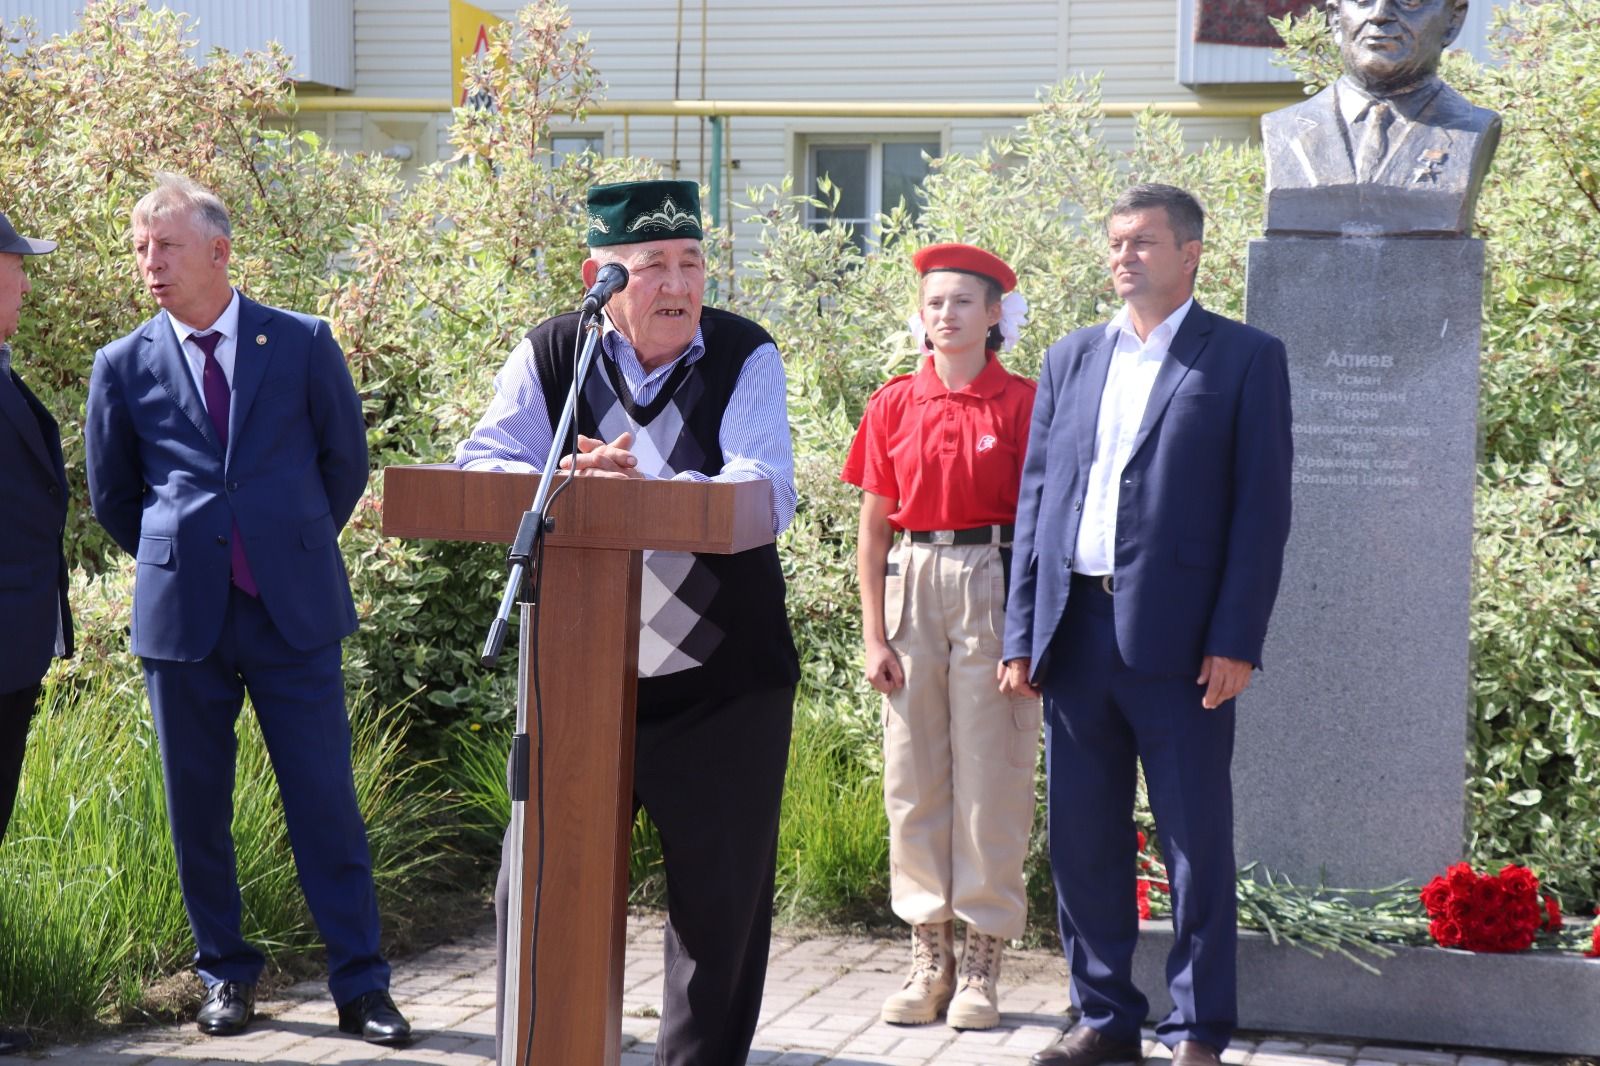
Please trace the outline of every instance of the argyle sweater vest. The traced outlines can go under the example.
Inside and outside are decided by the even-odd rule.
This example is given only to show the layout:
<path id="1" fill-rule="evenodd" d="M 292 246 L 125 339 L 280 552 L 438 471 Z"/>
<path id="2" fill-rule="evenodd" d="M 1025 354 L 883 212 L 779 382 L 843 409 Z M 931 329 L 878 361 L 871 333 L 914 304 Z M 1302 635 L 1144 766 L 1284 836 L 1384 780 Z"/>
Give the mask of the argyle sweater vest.
<path id="1" fill-rule="evenodd" d="M 645 551 L 642 581 L 638 706 L 643 713 L 760 688 L 790 686 L 799 679 L 798 662 L 785 610 L 785 586 L 775 545 L 770 544 L 732 555 Z M 745 361 L 771 337 L 758 325 L 728 312 L 704 307 L 699 327 L 707 351 L 695 362 L 674 367 L 654 401 L 636 405 L 615 364 L 601 352 L 597 355 L 579 398 L 576 427 L 584 435 L 610 441 L 624 431 L 634 433 L 634 453 L 644 475 L 664 479 L 689 469 L 713 476 L 723 468 L 720 425 Z M 571 312 L 546 321 L 527 333 L 552 426 L 558 424 L 574 374 L 579 315 Z"/>

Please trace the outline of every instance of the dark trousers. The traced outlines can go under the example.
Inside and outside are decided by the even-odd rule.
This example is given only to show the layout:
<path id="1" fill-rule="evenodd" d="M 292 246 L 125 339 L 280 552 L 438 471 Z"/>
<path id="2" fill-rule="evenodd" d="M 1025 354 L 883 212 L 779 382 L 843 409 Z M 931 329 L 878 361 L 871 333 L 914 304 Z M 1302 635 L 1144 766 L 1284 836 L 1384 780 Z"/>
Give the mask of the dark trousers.
<path id="1" fill-rule="evenodd" d="M 144 659 L 145 676 L 160 744 L 167 803 L 182 894 L 197 947 L 195 959 L 202 979 L 209 985 L 221 981 L 256 982 L 265 960 L 241 933 L 241 901 L 231 829 L 236 756 L 235 722 L 247 691 L 268 749 L 283 802 L 287 829 L 301 887 L 328 950 L 330 992 L 340 1005 L 370 991 L 389 987 L 389 967 L 380 953 L 378 911 L 364 823 L 357 802 L 351 766 L 351 746 L 338 642 L 310 652 L 297 650 L 282 639 L 260 602 L 234 588 L 217 646 L 198 663 Z"/>
<path id="2" fill-rule="evenodd" d="M 18 691 L 0 694 L 0 841 L 3 841 L 13 811 L 24 755 L 27 736 L 35 709 L 40 688 L 38 683 Z"/>
<path id="3" fill-rule="evenodd" d="M 1131 979 L 1138 925 L 1135 892 L 1137 842 L 1132 817 L 1136 785 L 1136 759 L 1143 764 L 1147 790 L 1172 888 L 1175 940 L 1166 971 L 1175 1009 L 1157 1026 L 1157 1035 L 1169 1046 L 1188 1039 L 1225 1049 L 1236 1024 L 1236 873 L 1232 842 L 1231 762 L 1234 732 L 1234 703 L 1206 711 L 1195 679 L 1159 677 L 1132 671 L 1118 655 L 1114 629 L 1115 597 L 1100 590 L 1098 581 L 1074 581 L 1067 610 L 1051 650 L 1051 664 L 1043 685 L 1046 729 L 1050 855 L 1058 896 L 1061 935 L 1072 978 L 1072 997 L 1085 1022 L 1117 1040 L 1136 1040 L 1149 1005 Z"/>
<path id="4" fill-rule="evenodd" d="M 794 689 L 785 687 L 674 707 L 640 708 L 637 721 L 633 803 L 647 811 L 660 834 L 668 893 L 663 1004 L 655 1055 L 656 1066 L 744 1066 L 758 1020 L 769 953 L 780 803 L 787 763 Z M 510 849 L 508 839 L 496 888 L 498 1001 L 504 1004 Z M 497 1054 L 504 1035 L 497 1024 Z"/>

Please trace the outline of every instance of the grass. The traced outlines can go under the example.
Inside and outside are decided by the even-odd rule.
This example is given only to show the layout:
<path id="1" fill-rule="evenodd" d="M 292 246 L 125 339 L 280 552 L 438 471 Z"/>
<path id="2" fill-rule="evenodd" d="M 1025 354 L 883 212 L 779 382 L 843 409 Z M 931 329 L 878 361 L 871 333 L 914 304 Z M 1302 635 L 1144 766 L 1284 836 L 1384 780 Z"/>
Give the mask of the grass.
<path id="1" fill-rule="evenodd" d="M 92 1022 L 139 1017 L 144 995 L 153 982 L 188 967 L 193 944 L 178 889 L 165 809 L 156 737 L 139 680 L 107 672 L 85 682 L 47 686 L 31 733 L 17 809 L 0 855 L 0 1022 L 65 1033 Z M 448 801 L 422 781 L 425 766 L 406 757 L 403 729 L 386 714 L 372 712 L 358 698 L 352 720 L 356 787 L 367 822 L 380 898 L 388 919 L 430 883 L 431 870 L 448 855 L 440 812 Z M 249 712 L 240 716 L 234 829 L 247 935 L 276 959 L 317 942 L 296 880 L 275 780 L 258 730 Z"/>
<path id="2" fill-rule="evenodd" d="M 881 745 L 875 714 L 861 712 L 854 704 L 836 705 L 819 695 L 804 695 L 797 701 L 780 828 L 777 909 L 781 919 L 878 924 L 888 921 L 888 828 L 883 799 Z"/>

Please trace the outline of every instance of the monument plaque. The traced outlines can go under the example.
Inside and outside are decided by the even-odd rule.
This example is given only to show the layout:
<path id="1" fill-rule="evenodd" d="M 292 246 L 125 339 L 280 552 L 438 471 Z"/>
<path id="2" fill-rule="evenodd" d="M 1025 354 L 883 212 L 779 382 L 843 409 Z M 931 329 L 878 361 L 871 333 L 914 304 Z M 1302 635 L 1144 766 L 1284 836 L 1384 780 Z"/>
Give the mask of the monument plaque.
<path id="1" fill-rule="evenodd" d="M 1461 857 L 1464 843 L 1472 536 L 1484 246 L 1469 237 L 1476 198 L 1499 139 L 1500 117 L 1462 98 L 1437 75 L 1441 52 L 1463 27 L 1468 0 L 1324 0 L 1344 75 L 1308 101 L 1263 116 L 1267 238 L 1250 242 L 1246 320 L 1280 337 L 1287 346 L 1294 411 L 1293 525 L 1262 675 L 1240 714 L 1236 762 L 1236 838 L 1240 857 L 1305 884 L 1374 889 L 1403 879 L 1422 884 Z"/>
<path id="2" fill-rule="evenodd" d="M 1294 522 L 1262 672 L 1241 705 L 1235 766 L 1237 844 L 1240 862 L 1255 860 L 1301 883 L 1315 883 L 1323 869 L 1337 887 L 1377 887 L 1407 878 L 1422 883 L 1462 856 L 1468 695 L 1468 642 L 1483 247 L 1477 240 L 1267 238 L 1249 245 L 1247 320 L 1286 341 L 1294 409 Z"/>

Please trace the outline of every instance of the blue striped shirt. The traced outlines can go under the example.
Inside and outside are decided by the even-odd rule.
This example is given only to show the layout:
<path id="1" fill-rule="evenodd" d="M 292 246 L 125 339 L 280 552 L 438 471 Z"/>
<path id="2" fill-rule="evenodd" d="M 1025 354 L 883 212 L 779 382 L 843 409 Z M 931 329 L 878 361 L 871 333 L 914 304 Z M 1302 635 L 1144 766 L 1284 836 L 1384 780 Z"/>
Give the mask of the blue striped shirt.
<path id="1" fill-rule="evenodd" d="M 709 476 L 697 471 L 676 472 L 672 480 L 737 482 L 765 479 L 771 483 L 773 532 L 780 535 L 793 519 L 797 502 L 792 444 L 787 418 L 785 377 L 781 358 L 775 345 L 767 343 L 756 349 L 742 367 L 723 418 L 719 436 L 724 461 L 720 472 Z M 464 469 L 538 472 L 551 447 L 553 432 L 530 342 L 524 337 L 494 380 L 495 392 L 488 408 L 470 437 L 458 446 L 454 463 Z M 697 362 L 706 352 L 700 330 L 683 354 L 647 374 L 630 342 L 608 323 L 602 334 L 602 356 L 614 362 L 638 405 L 651 403 L 679 361 Z"/>

